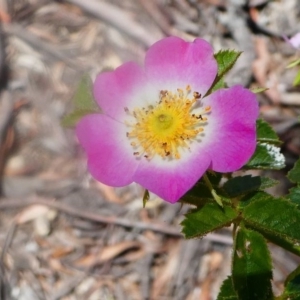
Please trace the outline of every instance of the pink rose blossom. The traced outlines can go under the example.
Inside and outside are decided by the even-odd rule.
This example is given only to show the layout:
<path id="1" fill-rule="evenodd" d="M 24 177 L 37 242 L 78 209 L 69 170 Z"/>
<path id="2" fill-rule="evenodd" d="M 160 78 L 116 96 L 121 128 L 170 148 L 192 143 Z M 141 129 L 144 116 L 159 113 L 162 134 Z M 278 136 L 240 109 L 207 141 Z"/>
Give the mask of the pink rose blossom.
<path id="1" fill-rule="evenodd" d="M 104 113 L 88 115 L 82 118 L 76 129 L 77 137 L 88 155 L 88 168 L 93 177 L 102 183 L 112 186 L 122 186 L 135 182 L 169 202 L 174 203 L 190 189 L 208 169 L 220 172 L 233 172 L 242 167 L 253 154 L 256 146 L 256 121 L 259 110 L 255 94 L 239 85 L 226 89 L 221 89 L 203 98 L 211 86 L 217 74 L 217 65 L 211 45 L 203 39 L 196 39 L 192 44 L 177 37 L 169 37 L 156 42 L 146 53 L 144 68 L 133 62 L 127 62 L 113 71 L 99 74 L 94 84 L 94 97 Z"/>

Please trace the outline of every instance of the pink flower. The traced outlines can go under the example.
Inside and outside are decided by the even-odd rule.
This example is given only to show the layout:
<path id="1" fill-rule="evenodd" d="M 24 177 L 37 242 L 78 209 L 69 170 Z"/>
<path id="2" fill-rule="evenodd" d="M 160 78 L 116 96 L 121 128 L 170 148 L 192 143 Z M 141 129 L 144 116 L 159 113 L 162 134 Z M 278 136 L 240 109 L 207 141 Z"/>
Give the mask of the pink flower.
<path id="1" fill-rule="evenodd" d="M 296 49 L 300 49 L 300 33 L 295 34 L 293 37 L 292 36 L 289 40 L 286 36 L 283 36 L 284 40 L 288 43 L 294 48 Z"/>
<path id="2" fill-rule="evenodd" d="M 76 129 L 77 135 L 88 156 L 88 168 L 93 177 L 103 183 L 112 186 L 122 186 L 135 182 L 169 202 L 174 203 L 190 189 L 208 169 L 220 172 L 232 172 L 242 167 L 249 159 L 254 152 L 256 145 L 256 121 L 259 109 L 255 94 L 240 86 L 219 90 L 206 97 L 202 97 L 210 88 L 217 74 L 217 65 L 211 45 L 203 39 L 197 39 L 191 44 L 177 37 L 169 37 L 156 42 L 146 53 L 144 68 L 133 62 L 127 62 L 112 72 L 105 72 L 98 75 L 94 84 L 94 97 L 104 113 L 88 115 L 82 118 Z"/>

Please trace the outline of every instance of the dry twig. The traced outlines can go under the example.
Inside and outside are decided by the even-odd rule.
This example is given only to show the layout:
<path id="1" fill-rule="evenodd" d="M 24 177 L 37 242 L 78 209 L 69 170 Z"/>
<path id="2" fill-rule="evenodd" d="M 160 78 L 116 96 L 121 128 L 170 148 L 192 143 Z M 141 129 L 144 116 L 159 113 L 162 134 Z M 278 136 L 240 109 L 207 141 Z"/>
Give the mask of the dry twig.
<path id="1" fill-rule="evenodd" d="M 81 218 L 100 223 L 108 224 L 113 225 L 117 225 L 129 228 L 133 228 L 141 230 L 149 230 L 160 233 L 164 234 L 178 237 L 182 237 L 182 234 L 180 232 L 180 228 L 166 226 L 166 224 L 156 223 L 154 224 L 135 221 L 131 221 L 127 219 L 113 216 L 101 216 L 101 215 L 85 211 L 80 211 L 71 207 L 61 203 L 38 198 L 34 198 L 27 200 L 4 200 L 0 201 L 0 209 L 8 209 L 19 208 L 27 206 L 36 204 L 48 206 L 52 208 L 70 215 L 76 217 Z M 205 237 L 206 239 L 224 244 L 231 245 L 232 241 L 229 237 L 223 236 L 219 234 L 212 234 Z"/>
<path id="2" fill-rule="evenodd" d="M 140 24 L 136 22 L 125 12 L 118 7 L 108 3 L 91 0 L 87 1 L 77 0 L 66 0 L 66 1 L 79 7 L 95 17 L 100 19 L 109 24 L 115 27 L 122 32 L 144 44 L 147 47 L 153 44 L 157 39 L 147 32 Z"/>
<path id="3" fill-rule="evenodd" d="M 70 59 L 65 55 L 56 49 L 55 50 L 54 46 L 42 40 L 20 25 L 16 23 L 15 24 L 11 23 L 10 24 L 6 24 L 2 27 L 5 33 L 10 35 L 14 35 L 21 39 L 27 43 L 36 50 L 42 52 L 42 53 L 46 53 L 57 60 L 65 62 L 68 66 L 76 70 L 77 70 L 83 67 L 81 67 L 79 62 L 78 61 L 76 62 Z"/>

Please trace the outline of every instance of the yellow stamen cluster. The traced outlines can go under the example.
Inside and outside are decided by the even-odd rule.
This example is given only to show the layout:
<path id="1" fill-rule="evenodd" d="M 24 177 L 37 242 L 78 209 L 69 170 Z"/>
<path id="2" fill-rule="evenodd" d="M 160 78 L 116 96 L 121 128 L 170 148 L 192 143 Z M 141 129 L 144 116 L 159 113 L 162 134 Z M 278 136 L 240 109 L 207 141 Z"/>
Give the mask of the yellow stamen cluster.
<path id="1" fill-rule="evenodd" d="M 185 90 L 179 89 L 175 93 L 164 90 L 160 92 L 159 101 L 156 105 L 151 105 L 145 108 L 137 108 L 130 112 L 128 108 L 124 108 L 126 112 L 134 117 L 134 124 L 126 124 L 131 127 L 131 131 L 127 132 L 127 136 L 131 141 L 131 145 L 134 150 L 133 154 L 139 157 L 143 156 L 150 159 L 156 155 L 166 158 L 167 157 L 171 159 L 175 158 L 180 159 L 179 148 L 185 148 L 190 149 L 189 145 L 191 141 L 196 139 L 199 133 L 203 132 L 203 124 L 207 121 L 207 117 L 202 116 L 210 112 L 210 106 L 206 106 L 200 114 L 192 114 L 194 104 L 200 100 L 201 96 L 198 92 L 194 92 L 191 96 L 191 87 L 187 86 Z"/>

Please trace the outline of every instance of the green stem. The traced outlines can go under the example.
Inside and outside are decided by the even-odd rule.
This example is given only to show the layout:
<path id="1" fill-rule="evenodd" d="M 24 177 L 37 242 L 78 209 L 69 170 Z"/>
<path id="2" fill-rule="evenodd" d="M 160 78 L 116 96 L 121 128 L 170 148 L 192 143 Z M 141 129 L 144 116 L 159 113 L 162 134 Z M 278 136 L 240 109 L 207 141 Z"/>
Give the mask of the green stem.
<path id="1" fill-rule="evenodd" d="M 219 205 L 222 207 L 223 207 L 222 201 L 221 197 L 217 194 L 212 185 L 209 179 L 205 173 L 203 176 L 203 178 L 206 184 L 210 190 L 211 193 L 214 199 L 218 204 Z"/>
<path id="2" fill-rule="evenodd" d="M 234 242 L 235 240 L 236 232 L 237 228 L 237 224 L 234 222 L 233 221 L 233 225 L 232 236 Z"/>

